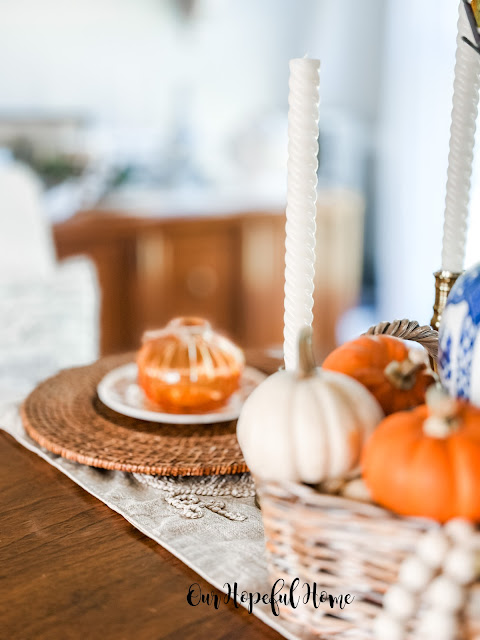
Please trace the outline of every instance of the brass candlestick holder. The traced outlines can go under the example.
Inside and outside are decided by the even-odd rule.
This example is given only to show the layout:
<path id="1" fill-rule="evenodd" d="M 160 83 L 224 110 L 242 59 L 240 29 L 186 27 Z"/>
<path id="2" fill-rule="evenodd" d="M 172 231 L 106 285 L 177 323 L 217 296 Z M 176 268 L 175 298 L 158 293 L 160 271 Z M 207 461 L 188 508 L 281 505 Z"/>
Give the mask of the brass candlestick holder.
<path id="1" fill-rule="evenodd" d="M 434 273 L 435 279 L 435 300 L 433 308 L 433 315 L 431 321 L 431 327 L 438 331 L 440 326 L 442 315 L 446 304 L 447 298 L 454 284 L 463 272 L 453 272 L 441 270 Z"/>

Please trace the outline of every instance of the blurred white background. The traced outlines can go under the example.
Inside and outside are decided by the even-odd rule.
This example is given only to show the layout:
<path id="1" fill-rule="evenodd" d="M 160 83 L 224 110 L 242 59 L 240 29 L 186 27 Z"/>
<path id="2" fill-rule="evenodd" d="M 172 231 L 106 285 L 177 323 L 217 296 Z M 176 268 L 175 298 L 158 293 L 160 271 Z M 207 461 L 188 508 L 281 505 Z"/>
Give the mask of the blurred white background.
<path id="1" fill-rule="evenodd" d="M 367 201 L 360 322 L 407 317 L 428 323 L 433 299 L 433 271 L 440 267 L 440 259 L 458 4 L 449 0 L 361 0 L 229 0 L 0 0 L 0 142 L 37 170 L 46 186 L 44 208 L 52 221 L 66 219 L 84 206 L 90 207 L 110 193 L 114 200 L 120 194 L 139 204 L 156 190 L 171 190 L 176 198 L 201 200 L 201 192 L 232 201 L 237 198 L 283 208 L 285 195 L 288 59 L 305 55 L 321 58 L 320 187 L 344 187 L 361 192 Z M 480 225 L 480 186 L 475 169 L 468 263 L 476 262 Z M 357 330 L 356 316 L 350 314 L 349 330 Z"/>

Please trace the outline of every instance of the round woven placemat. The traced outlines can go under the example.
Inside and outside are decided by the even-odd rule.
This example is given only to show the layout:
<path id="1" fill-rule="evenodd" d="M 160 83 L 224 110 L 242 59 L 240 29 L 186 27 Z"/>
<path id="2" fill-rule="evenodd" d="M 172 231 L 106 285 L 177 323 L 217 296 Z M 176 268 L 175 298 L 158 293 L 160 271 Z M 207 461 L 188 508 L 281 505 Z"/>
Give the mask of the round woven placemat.
<path id="1" fill-rule="evenodd" d="M 123 416 L 107 408 L 99 399 L 96 391 L 97 385 L 106 373 L 116 367 L 134 360 L 134 353 L 104 358 L 89 366 L 65 370 L 42 383 L 28 396 L 22 407 L 22 418 L 27 433 L 41 446 L 54 453 L 77 462 L 105 469 L 160 475 L 204 475 L 241 473 L 248 470 L 236 438 L 236 421 L 207 425 L 170 425 L 149 422 Z"/>

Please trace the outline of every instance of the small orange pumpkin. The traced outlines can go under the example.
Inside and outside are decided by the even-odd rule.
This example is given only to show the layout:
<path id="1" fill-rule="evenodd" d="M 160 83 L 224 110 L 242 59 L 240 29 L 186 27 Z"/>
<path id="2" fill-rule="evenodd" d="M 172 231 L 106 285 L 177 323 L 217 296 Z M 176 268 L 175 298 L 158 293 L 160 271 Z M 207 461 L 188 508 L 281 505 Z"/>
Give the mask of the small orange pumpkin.
<path id="1" fill-rule="evenodd" d="M 427 393 L 427 405 L 420 406 L 412 411 L 395 413 L 383 420 L 366 444 L 362 459 L 362 474 L 365 482 L 376 502 L 402 515 L 427 517 L 443 522 L 456 517 L 460 517 L 480 522 L 480 409 L 460 400 L 447 397 L 434 386 Z"/>
<path id="2" fill-rule="evenodd" d="M 429 368 L 427 354 L 422 350 L 408 348 L 406 342 L 398 338 L 384 335 L 364 335 L 337 348 L 324 361 L 323 368 L 349 375 L 364 385 L 376 398 L 386 415 L 415 407 L 424 402 L 426 389 L 435 381 L 434 374 Z"/>

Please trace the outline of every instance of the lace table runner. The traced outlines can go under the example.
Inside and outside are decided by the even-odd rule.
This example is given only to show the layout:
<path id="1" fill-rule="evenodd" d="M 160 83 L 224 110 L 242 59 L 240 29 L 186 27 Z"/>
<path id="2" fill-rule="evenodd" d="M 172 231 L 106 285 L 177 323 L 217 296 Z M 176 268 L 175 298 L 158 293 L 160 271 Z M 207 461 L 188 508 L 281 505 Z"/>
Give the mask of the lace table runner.
<path id="1" fill-rule="evenodd" d="M 160 544 L 220 591 L 228 592 L 228 585 L 238 584 L 238 591 L 266 594 L 271 591 L 272 585 L 268 578 L 265 559 L 263 527 L 260 512 L 254 503 L 254 489 L 249 473 L 238 476 L 213 476 L 201 478 L 169 478 L 102 470 L 74 463 L 51 453 L 40 447 L 25 434 L 17 406 L 12 405 L 0 411 L 0 427 L 15 438 L 18 442 L 41 457 L 122 516 L 140 531 Z M 273 615 L 269 606 L 258 604 L 253 607 L 253 613 L 285 637 L 294 640 L 298 637 L 289 629 L 287 624 Z M 187 599 L 189 584 L 185 584 L 185 607 L 189 606 Z M 234 606 L 232 602 L 221 606 Z"/>

